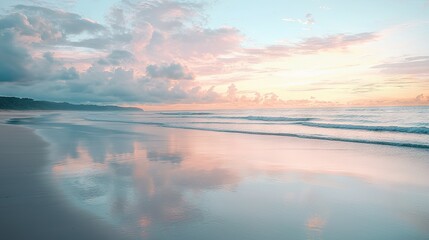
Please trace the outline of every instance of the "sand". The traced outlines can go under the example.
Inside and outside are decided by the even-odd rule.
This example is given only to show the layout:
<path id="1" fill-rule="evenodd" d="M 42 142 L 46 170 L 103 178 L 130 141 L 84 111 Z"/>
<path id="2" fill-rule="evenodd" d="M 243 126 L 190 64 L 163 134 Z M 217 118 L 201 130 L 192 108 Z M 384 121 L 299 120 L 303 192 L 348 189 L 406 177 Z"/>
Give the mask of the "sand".
<path id="1" fill-rule="evenodd" d="M 21 127 L 0 124 L 0 150 L 1 154 L 0 161 L 0 222 L 2 239 L 124 239 L 124 234 L 119 235 L 117 231 L 108 226 L 98 219 L 88 215 L 80 210 L 70 207 L 63 195 L 48 183 L 49 173 L 44 174 L 43 168 L 47 162 L 47 144 L 29 129 Z"/>
<path id="2" fill-rule="evenodd" d="M 87 113 L 63 113 L 63 117 L 52 119 L 45 116 L 28 119 L 25 126 L 35 129 L 37 135 L 29 129 L 11 125 L 0 125 L 0 203 L 2 235 L 5 239 L 124 239 L 124 236 L 136 239 L 330 239 L 428 239 L 429 213 L 429 179 L 428 150 L 419 149 L 274 136 L 266 136 L 167 128 L 139 124 L 75 121 Z M 10 118 L 10 115 L 0 115 L 0 120 Z"/>

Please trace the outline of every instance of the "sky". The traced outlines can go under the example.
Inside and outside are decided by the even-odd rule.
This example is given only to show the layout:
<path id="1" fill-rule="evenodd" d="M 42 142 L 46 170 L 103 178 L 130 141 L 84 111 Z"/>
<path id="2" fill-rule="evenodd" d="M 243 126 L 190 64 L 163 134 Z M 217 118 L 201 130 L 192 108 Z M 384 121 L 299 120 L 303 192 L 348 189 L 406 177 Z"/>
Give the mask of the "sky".
<path id="1" fill-rule="evenodd" d="M 223 0 L 191 1 L 167 0 L 122 1 L 100 0 L 88 1 L 70 0 L 58 2 L 41 0 L 21 1 L 1 0 L 0 8 L 0 95 L 26 97 L 43 100 L 79 103 L 111 104 L 142 107 L 149 110 L 165 109 L 279 108 L 286 107 L 415 105 L 429 105 L 429 0 L 375 0 L 371 1 L 313 0 L 292 1 L 282 0 L 249 1 L 243 0 Z"/>

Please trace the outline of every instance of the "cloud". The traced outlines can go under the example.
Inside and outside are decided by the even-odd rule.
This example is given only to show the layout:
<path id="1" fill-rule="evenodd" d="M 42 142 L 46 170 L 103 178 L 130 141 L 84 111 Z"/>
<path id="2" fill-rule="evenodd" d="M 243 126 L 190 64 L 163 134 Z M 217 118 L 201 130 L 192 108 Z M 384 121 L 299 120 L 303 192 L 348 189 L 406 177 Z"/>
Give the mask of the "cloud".
<path id="1" fill-rule="evenodd" d="M 235 71 L 245 71 L 239 78 L 244 79 L 252 73 L 252 64 L 300 54 L 315 54 L 322 51 L 341 50 L 378 39 L 378 33 L 338 34 L 309 38 L 290 44 L 279 44 L 258 48 L 243 48 L 244 35 L 236 28 L 227 26 L 212 28 L 205 27 L 205 17 L 202 13 L 205 6 L 201 3 L 166 0 L 155 1 L 124 1 L 114 6 L 107 15 L 105 23 L 98 23 L 78 14 L 62 10 L 38 6 L 17 5 L 0 17 L 0 69 L 0 94 L 51 100 L 77 102 L 170 104 L 211 103 L 275 106 L 282 106 L 292 102 L 283 100 L 274 92 L 243 91 L 236 85 L 227 86 L 228 79 L 219 75 Z M 200 80 L 200 75 L 211 75 L 216 76 L 218 88 Z M 311 26 L 315 21 L 310 13 L 300 23 Z M 299 104 L 312 104 L 316 102 L 303 99 Z"/>
<path id="2" fill-rule="evenodd" d="M 363 32 L 365 33 L 351 34 L 338 34 L 332 35 L 325 37 L 316 37 L 308 38 L 301 42 L 297 44 L 297 49 L 300 51 L 308 52 L 325 50 L 342 48 L 346 48 L 355 45 L 364 43 L 375 40 L 379 37 L 376 33 L 372 32 Z"/>
<path id="3" fill-rule="evenodd" d="M 50 9 L 45 7 L 21 5 L 16 5 L 12 10 L 12 12 L 4 16 L 0 20 L 0 31 L 9 30 L 13 32 L 17 41 L 22 45 L 27 47 L 32 51 L 36 51 L 40 49 L 49 49 L 61 47 L 69 47 L 71 50 L 82 51 L 80 48 L 98 49 L 102 50 L 119 48 L 130 43 L 132 38 L 129 28 L 121 32 L 115 31 L 110 25 L 104 25 L 83 17 L 78 14 L 73 13 L 62 10 Z"/>
<path id="4" fill-rule="evenodd" d="M 4 30 L 0 32 L 0 82 L 18 82 L 25 81 L 27 77 L 27 72 L 25 64 L 31 59 L 26 49 L 16 45 L 15 42 L 15 38 L 13 32 L 9 30 Z"/>
<path id="5" fill-rule="evenodd" d="M 14 8 L 18 11 L 22 12 L 27 18 L 29 24 L 26 24 L 27 27 L 31 29 L 35 32 L 39 32 L 34 27 L 53 27 L 59 29 L 66 34 L 80 34 L 84 32 L 93 33 L 105 30 L 105 27 L 91 20 L 83 18 L 80 15 L 59 10 L 54 10 L 47 8 L 37 6 L 17 5 Z"/>
<path id="6" fill-rule="evenodd" d="M 263 57 L 277 57 L 294 55 L 299 54 L 313 54 L 318 52 L 325 51 L 341 49 L 346 49 L 351 47 L 355 45 L 363 44 L 372 41 L 376 40 L 380 37 L 377 33 L 373 32 L 363 32 L 365 33 L 351 34 L 335 34 L 322 37 L 315 37 L 307 38 L 299 42 L 292 44 L 282 44 L 272 45 L 262 48 L 252 48 L 246 49 L 246 54 L 250 57 L 260 58 Z"/>
<path id="7" fill-rule="evenodd" d="M 363 33 L 350 34 L 342 33 L 323 36 L 306 38 L 296 42 L 292 42 L 281 44 L 275 44 L 257 48 L 253 47 L 235 49 L 231 50 L 229 54 L 221 55 L 209 61 L 197 61 L 193 64 L 193 68 L 197 73 L 201 71 L 207 74 L 214 75 L 222 73 L 222 77 L 213 78 L 212 82 L 217 83 L 228 83 L 236 81 L 239 79 L 249 79 L 253 76 L 272 73 L 286 70 L 276 67 L 277 63 L 292 61 L 294 57 L 308 56 L 339 51 L 346 53 L 351 52 L 354 47 L 362 46 L 364 44 L 374 42 L 380 39 L 380 34 L 376 32 L 365 32 Z M 272 66 L 267 66 L 266 62 L 273 63 Z M 259 64 L 265 65 L 262 70 Z"/>
<path id="8" fill-rule="evenodd" d="M 73 45 L 73 38 L 80 35 L 85 34 L 92 36 L 108 31 L 104 26 L 88 19 L 82 18 L 80 15 L 59 10 L 53 10 L 45 7 L 21 5 L 16 5 L 13 9 L 14 12 L 0 19 L 0 30 L 12 30 L 18 39 L 24 44 L 36 43 L 46 45 L 60 44 L 63 45 Z"/>
<path id="9" fill-rule="evenodd" d="M 309 13 L 304 16 L 306 17 L 302 19 L 296 18 L 286 18 L 282 19 L 283 21 L 290 22 L 294 22 L 299 23 L 305 25 L 313 25 L 315 22 L 314 18 L 312 14 Z"/>
<path id="10" fill-rule="evenodd" d="M 0 85 L 0 93 L 8 95 L 17 95 L 41 99 L 77 102 L 90 102 L 167 103 L 184 103 L 224 101 L 222 94 L 216 92 L 214 87 L 203 88 L 194 79 L 194 74 L 182 63 L 192 58 L 213 58 L 239 47 L 242 38 L 237 30 L 232 28 L 205 29 L 193 23 L 199 16 L 202 5 L 194 3 L 170 1 L 150 1 L 141 3 L 126 1 L 114 8 L 108 17 L 108 25 L 102 25 L 77 14 L 61 10 L 55 10 L 44 7 L 20 5 L 15 6 L 11 12 L 0 17 L 0 59 L 4 63 L 0 67 L 0 81 L 10 83 Z M 86 58 L 78 57 L 79 53 Z"/>
<path id="11" fill-rule="evenodd" d="M 6 82 L 26 85 L 30 85 L 35 82 L 42 81 L 47 81 L 55 79 L 58 80 L 67 80 L 80 77 L 78 73 L 74 67 L 66 67 L 54 57 L 52 53 L 46 51 L 41 57 L 33 57 L 28 49 L 21 45 L 20 45 L 15 33 L 10 29 L 4 29 L 0 31 L 0 60 L 2 63 L 0 66 L 0 82 Z"/>
<path id="12" fill-rule="evenodd" d="M 185 58 L 197 58 L 195 57 L 211 58 L 230 53 L 235 50 L 239 50 L 242 41 L 244 38 L 236 28 L 223 27 L 218 29 L 208 29 L 194 28 L 186 30 L 171 36 L 171 42 L 165 45 L 169 46 L 168 49 L 173 49 L 176 55 Z M 174 50 L 173 46 L 177 46 Z"/>
<path id="13" fill-rule="evenodd" d="M 168 64 L 155 62 L 177 58 L 173 55 L 166 58 L 151 57 L 148 53 L 156 54 L 156 50 L 169 46 L 171 49 L 180 44 L 181 38 L 191 40 L 193 32 L 199 32 L 197 38 L 205 39 L 204 34 L 211 40 L 206 44 L 214 44 L 218 32 L 221 38 L 225 30 L 202 30 L 185 24 L 199 5 L 195 4 L 166 1 L 154 1 L 146 4 L 132 4 L 126 1 L 124 8 L 116 11 L 112 17 L 115 26 L 104 26 L 73 13 L 41 7 L 18 5 L 14 7 L 12 13 L 0 17 L 0 57 L 3 63 L 0 67 L 0 81 L 11 83 L 0 87 L 1 94 L 28 96 L 50 100 L 67 100 L 82 102 L 88 101 L 101 102 L 179 102 L 208 101 L 217 99 L 218 95 L 214 92 L 214 88 L 204 89 L 193 81 L 194 75 L 182 64 L 174 62 Z M 141 44 L 141 38 L 136 36 L 141 28 L 138 23 L 145 23 L 143 29 L 153 29 L 147 46 L 143 44 L 143 55 L 149 55 L 143 59 L 138 59 L 131 53 L 134 45 Z M 185 50 L 196 56 L 206 45 L 193 50 L 190 43 Z M 54 56 L 72 56 L 84 53 L 90 58 L 68 59 Z M 79 72 L 73 64 L 76 63 L 90 65 L 86 69 L 79 66 Z M 85 50 L 80 47 L 98 49 L 106 54 Z M 124 16 L 131 16 L 131 24 L 124 20 Z M 124 15 L 123 11 L 131 11 L 132 15 Z M 177 82 L 177 80 L 188 80 L 185 82 Z M 211 49 L 209 54 L 216 54 Z M 197 46 L 198 40 L 193 43 Z M 142 72 L 139 68 L 147 70 Z"/>
<path id="14" fill-rule="evenodd" d="M 388 74 L 392 74 L 415 75 L 429 75 L 429 56 L 419 56 L 415 57 L 410 57 L 400 60 L 402 61 L 386 63 L 374 66 L 373 67 L 373 68 L 378 69 L 383 73 Z"/>
<path id="15" fill-rule="evenodd" d="M 421 93 L 414 97 L 393 98 L 389 98 L 369 99 L 363 99 L 351 101 L 346 105 L 357 106 L 407 106 L 428 105 L 429 103 L 429 96 L 426 94 Z"/>
<path id="16" fill-rule="evenodd" d="M 131 10 L 133 20 L 133 24 L 149 23 L 157 29 L 161 31 L 169 31 L 186 27 L 187 24 L 198 16 L 203 7 L 202 3 L 164 0 L 158 1 L 124 1 L 125 7 L 127 10 Z M 123 16 L 117 14 L 121 11 L 116 11 L 116 19 L 123 19 Z"/>
<path id="17" fill-rule="evenodd" d="M 128 51 L 124 50 L 113 50 L 106 58 L 98 60 L 98 63 L 102 65 L 119 65 L 124 64 L 131 63 L 135 61 L 135 58 L 133 54 Z"/>
<path id="18" fill-rule="evenodd" d="M 146 68 L 147 75 L 153 78 L 163 78 L 179 80 L 190 80 L 194 78 L 192 74 L 193 73 L 190 73 L 188 69 L 181 65 L 176 63 L 172 63 L 168 65 L 148 65 Z"/>
<path id="19" fill-rule="evenodd" d="M 429 96 L 425 96 L 424 94 L 419 94 L 415 99 L 417 103 L 427 103 L 425 104 L 429 103 Z"/>

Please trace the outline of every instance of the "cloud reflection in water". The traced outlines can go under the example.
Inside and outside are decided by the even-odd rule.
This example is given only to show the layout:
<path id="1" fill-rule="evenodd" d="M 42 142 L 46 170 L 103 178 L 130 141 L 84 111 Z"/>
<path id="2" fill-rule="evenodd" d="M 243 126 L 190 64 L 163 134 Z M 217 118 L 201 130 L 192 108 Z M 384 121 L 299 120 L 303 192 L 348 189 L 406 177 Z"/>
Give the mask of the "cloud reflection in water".
<path id="1" fill-rule="evenodd" d="M 368 235 L 355 235 L 361 239 L 371 236 L 388 237 L 403 233 L 419 236 L 428 236 L 421 226 L 428 226 L 429 208 L 424 204 L 410 204 L 410 198 L 418 194 L 420 199 L 429 199 L 427 192 L 429 186 L 428 165 L 420 160 L 429 154 L 419 150 L 414 151 L 382 146 L 364 149 L 365 145 L 296 139 L 242 135 L 160 128 L 148 126 L 133 126 L 111 123 L 100 126 L 63 124 L 41 129 L 41 133 L 52 145 L 52 170 L 60 188 L 68 195 L 74 204 L 123 229 L 135 236 L 149 238 L 170 238 L 176 235 L 180 238 L 201 237 L 208 239 L 228 238 L 267 239 L 285 237 L 318 239 L 347 236 L 345 229 L 353 231 L 379 224 L 384 230 L 370 230 Z"/>

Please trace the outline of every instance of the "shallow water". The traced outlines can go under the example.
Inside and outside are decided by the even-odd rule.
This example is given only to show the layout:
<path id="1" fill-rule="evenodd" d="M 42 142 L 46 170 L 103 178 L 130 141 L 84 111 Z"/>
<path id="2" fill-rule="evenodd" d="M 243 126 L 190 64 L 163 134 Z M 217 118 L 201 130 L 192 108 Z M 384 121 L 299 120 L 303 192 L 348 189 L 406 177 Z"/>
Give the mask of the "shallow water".
<path id="1" fill-rule="evenodd" d="M 306 110 L 295 110 L 287 116 L 285 112 L 275 115 L 274 111 L 252 112 L 166 113 L 96 113 L 66 112 L 55 114 L 40 114 L 36 117 L 14 119 L 11 123 L 24 124 L 33 128 L 51 144 L 51 163 L 46 170 L 52 173 L 52 180 L 67 197 L 72 205 L 91 213 L 126 235 L 139 239 L 429 239 L 429 151 L 424 147 L 409 147 L 308 139 L 308 133 L 326 137 L 338 136 L 337 128 L 318 128 L 306 133 L 299 124 L 324 120 L 330 124 L 345 116 L 351 120 L 344 124 L 362 125 L 365 120 L 372 126 L 393 126 L 406 128 L 427 127 L 426 119 L 420 115 L 428 109 L 401 110 L 394 113 L 389 110 L 345 110 L 320 114 Z M 422 145 L 429 144 L 426 133 L 365 130 L 359 129 L 343 129 L 370 141 L 404 142 Z M 231 129 L 284 133 L 302 134 L 305 138 L 235 133 L 224 133 Z M 204 130 L 177 129 L 200 124 Z M 408 116 L 414 110 L 414 115 L 402 121 L 389 116 Z M 207 126 L 220 128 L 219 132 L 207 131 Z M 386 120 L 379 116 L 380 112 L 385 113 Z M 350 118 L 349 114 L 363 116 Z M 196 123 L 213 121 L 217 123 Z M 343 137 L 351 137 L 345 132 Z"/>

